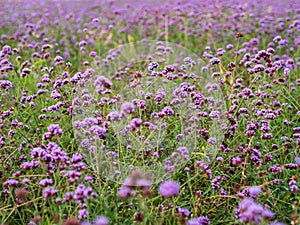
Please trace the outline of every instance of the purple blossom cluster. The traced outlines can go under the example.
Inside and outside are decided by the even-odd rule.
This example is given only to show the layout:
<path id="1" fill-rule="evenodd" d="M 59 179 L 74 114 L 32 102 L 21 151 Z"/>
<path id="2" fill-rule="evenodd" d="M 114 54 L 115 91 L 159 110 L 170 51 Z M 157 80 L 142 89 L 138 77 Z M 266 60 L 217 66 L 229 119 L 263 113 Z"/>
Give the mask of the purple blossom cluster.
<path id="1" fill-rule="evenodd" d="M 164 181 L 160 186 L 159 189 L 159 193 L 164 197 L 170 197 L 178 195 L 180 190 L 180 186 L 179 183 L 171 180 L 166 180 L 168 181 Z"/>
<path id="2" fill-rule="evenodd" d="M 253 199 L 249 198 L 244 198 L 240 203 L 237 210 L 235 212 L 235 216 L 240 219 L 243 223 L 256 224 L 260 224 L 264 222 L 262 221 L 267 221 L 271 220 L 274 216 L 274 214 L 270 209 L 266 208 L 265 208 L 260 204 L 254 201 Z"/>
<path id="3" fill-rule="evenodd" d="M 199 217 L 197 218 L 196 218 L 188 220 L 187 224 L 190 225 L 209 225 L 210 223 L 209 219 L 206 217 Z"/>

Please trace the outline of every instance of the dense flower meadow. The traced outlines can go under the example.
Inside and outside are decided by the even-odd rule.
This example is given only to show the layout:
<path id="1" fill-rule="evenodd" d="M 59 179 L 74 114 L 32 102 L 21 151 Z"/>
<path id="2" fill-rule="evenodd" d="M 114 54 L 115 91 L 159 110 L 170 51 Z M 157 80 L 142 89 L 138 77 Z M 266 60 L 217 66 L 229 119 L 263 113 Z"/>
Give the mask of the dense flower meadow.
<path id="1" fill-rule="evenodd" d="M 262 0 L 243 1 L 233 0 L 207 1 L 201 0 L 101 1 L 23 1 L 1 1 L 0 62 L 0 225 L 61 224 L 65 225 L 152 224 L 208 225 L 221 224 L 278 225 L 285 224 L 300 225 L 300 196 L 299 192 L 300 144 L 300 1 Z"/>

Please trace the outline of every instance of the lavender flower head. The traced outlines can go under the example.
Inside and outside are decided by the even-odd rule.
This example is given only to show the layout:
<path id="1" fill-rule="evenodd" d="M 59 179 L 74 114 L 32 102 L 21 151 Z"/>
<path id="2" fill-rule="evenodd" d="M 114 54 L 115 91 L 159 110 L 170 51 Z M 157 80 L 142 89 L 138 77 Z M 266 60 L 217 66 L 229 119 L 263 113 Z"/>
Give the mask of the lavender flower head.
<path id="1" fill-rule="evenodd" d="M 134 104 L 129 102 L 124 102 L 126 103 L 123 103 L 121 107 L 121 111 L 126 114 L 130 114 L 135 112 L 135 108 Z"/>
<path id="2" fill-rule="evenodd" d="M 206 217 L 200 217 L 196 218 L 188 220 L 187 225 L 209 225 L 210 223 L 209 219 Z"/>
<path id="3" fill-rule="evenodd" d="M 256 199 L 256 198 L 262 191 L 261 187 L 257 186 L 253 186 L 249 188 L 248 187 L 249 193 L 250 194 L 252 198 Z"/>
<path id="4" fill-rule="evenodd" d="M 170 197 L 178 195 L 180 191 L 180 184 L 177 182 L 172 180 L 168 180 L 163 182 L 162 183 L 159 188 L 159 193 L 164 197 Z"/>
<path id="5" fill-rule="evenodd" d="M 261 222 L 265 219 L 267 220 L 272 219 L 273 215 L 273 214 L 270 210 L 265 208 L 260 204 L 251 198 L 246 198 L 241 201 L 237 210 L 236 209 L 236 214 L 239 219 L 243 222 L 245 223 L 256 224 L 261 224 Z"/>
<path id="6" fill-rule="evenodd" d="M 62 131 L 62 130 L 58 124 L 52 124 L 48 126 L 48 132 L 52 134 L 52 135 L 61 136 L 63 132 Z"/>
<path id="7" fill-rule="evenodd" d="M 96 225 L 108 225 L 109 223 L 109 219 L 107 217 L 103 216 L 97 216 L 95 219 L 93 224 Z"/>

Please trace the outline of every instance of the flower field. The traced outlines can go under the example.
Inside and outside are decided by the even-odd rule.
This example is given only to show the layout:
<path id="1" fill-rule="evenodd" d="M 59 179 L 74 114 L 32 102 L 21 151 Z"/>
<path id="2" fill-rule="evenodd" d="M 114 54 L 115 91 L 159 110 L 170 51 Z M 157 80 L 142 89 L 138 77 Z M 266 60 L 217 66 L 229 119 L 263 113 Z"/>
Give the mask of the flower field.
<path id="1" fill-rule="evenodd" d="M 300 1 L 262 0 L 243 1 L 233 0 L 207 1 L 201 0 L 129 1 L 117 0 L 75 1 L 1 0 L 0 13 L 0 136 L 0 225 L 54 225 L 101 225 L 116 224 L 183 225 L 234 224 L 263 225 L 300 224 L 300 68 Z"/>

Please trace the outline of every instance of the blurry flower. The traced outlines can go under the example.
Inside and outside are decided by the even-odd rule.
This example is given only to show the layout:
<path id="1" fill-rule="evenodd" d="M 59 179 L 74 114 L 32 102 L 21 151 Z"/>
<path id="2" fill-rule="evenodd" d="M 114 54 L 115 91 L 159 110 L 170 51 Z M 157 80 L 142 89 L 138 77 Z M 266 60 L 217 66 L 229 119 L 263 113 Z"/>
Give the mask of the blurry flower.
<path id="1" fill-rule="evenodd" d="M 251 198 L 244 198 L 239 204 L 238 208 L 235 213 L 238 219 L 239 218 L 242 222 L 246 223 L 255 224 L 262 224 L 260 223 L 264 220 L 262 219 L 270 219 L 273 217 L 273 213 L 268 209 L 265 208 L 260 204 L 256 202 Z"/>
<path id="2" fill-rule="evenodd" d="M 133 131 L 134 130 L 142 124 L 142 120 L 139 118 L 135 118 L 131 120 L 130 123 L 130 127 Z"/>
<path id="3" fill-rule="evenodd" d="M 141 212 L 136 212 L 134 215 L 134 221 L 141 222 L 143 221 L 144 213 L 145 212 L 139 211 Z"/>
<path id="4" fill-rule="evenodd" d="M 6 181 L 3 183 L 3 186 L 4 188 L 9 187 L 13 187 L 18 185 L 20 183 L 16 180 L 10 179 Z"/>
<path id="5" fill-rule="evenodd" d="M 42 195 L 44 199 L 45 200 L 46 200 L 53 196 L 57 194 L 58 191 L 53 187 L 51 186 L 49 187 L 47 187 L 43 190 Z"/>
<path id="6" fill-rule="evenodd" d="M 159 188 L 159 193 L 164 197 L 170 197 L 178 195 L 180 190 L 180 186 L 178 182 L 171 180 L 166 180 L 168 181 L 163 181 Z"/>
<path id="7" fill-rule="evenodd" d="M 200 217 L 196 218 L 188 220 L 187 225 L 209 225 L 210 223 L 209 219 L 206 217 Z"/>
<path id="8" fill-rule="evenodd" d="M 62 134 L 62 130 L 61 127 L 57 124 L 52 124 L 48 126 L 48 132 L 49 132 L 54 135 L 59 136 L 63 135 Z"/>
<path id="9" fill-rule="evenodd" d="M 216 138 L 215 137 L 211 137 L 207 139 L 207 142 L 213 145 L 216 144 Z"/>
<path id="10" fill-rule="evenodd" d="M 28 192 L 25 188 L 22 188 L 15 190 L 15 193 L 16 197 L 22 200 L 25 200 L 26 199 L 28 195 Z"/>
<path id="11" fill-rule="evenodd" d="M 124 102 L 126 103 L 123 103 L 121 107 L 121 111 L 125 113 L 126 114 L 130 114 L 134 112 L 135 112 L 135 108 L 134 104 L 129 102 Z"/>
<path id="12" fill-rule="evenodd" d="M 122 188 L 121 186 L 118 190 L 118 195 L 121 199 L 125 199 L 129 197 L 133 196 L 133 193 L 130 188 L 122 186 Z"/>
<path id="13" fill-rule="evenodd" d="M 298 167 L 300 167 L 300 157 L 299 156 L 295 158 L 295 161 Z"/>
<path id="14" fill-rule="evenodd" d="M 261 187 L 257 186 L 251 186 L 253 187 L 248 188 L 250 196 L 255 199 L 262 191 Z"/>
<path id="15" fill-rule="evenodd" d="M 90 213 L 85 209 L 80 209 L 78 212 L 78 218 L 81 219 L 87 217 L 87 215 Z"/>
<path id="16" fill-rule="evenodd" d="M 52 98 L 56 100 L 60 98 L 61 97 L 60 93 L 56 90 L 53 90 L 51 94 L 51 98 Z"/>
<path id="17" fill-rule="evenodd" d="M 277 36 L 275 37 L 274 37 L 273 41 L 276 42 L 278 42 L 282 40 L 281 36 Z"/>
<path id="18" fill-rule="evenodd" d="M 97 216 L 94 221 L 93 225 L 108 225 L 109 223 L 109 219 L 107 217 L 103 216 Z"/>
<path id="19" fill-rule="evenodd" d="M 127 177 L 123 183 L 123 186 L 130 188 L 148 188 L 150 187 L 152 182 L 150 174 L 147 174 L 139 170 L 135 170 L 137 171 L 134 171 Z"/>

